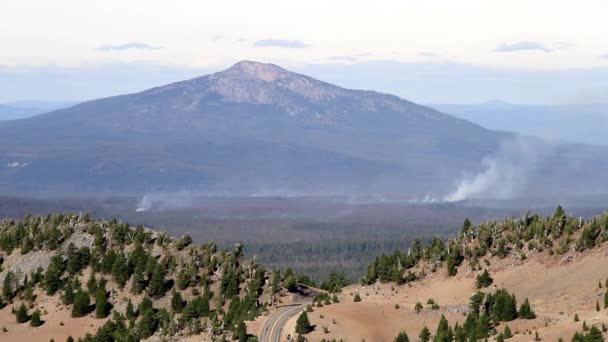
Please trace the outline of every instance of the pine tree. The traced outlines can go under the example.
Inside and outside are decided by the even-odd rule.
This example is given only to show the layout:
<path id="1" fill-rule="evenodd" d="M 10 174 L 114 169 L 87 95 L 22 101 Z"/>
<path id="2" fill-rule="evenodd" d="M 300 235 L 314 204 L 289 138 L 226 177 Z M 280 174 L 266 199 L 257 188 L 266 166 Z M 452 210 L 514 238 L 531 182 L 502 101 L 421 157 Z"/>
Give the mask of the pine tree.
<path id="1" fill-rule="evenodd" d="M 599 301 L 596 301 L 596 311 L 599 312 L 600 310 L 600 308 Z"/>
<path id="2" fill-rule="evenodd" d="M 442 315 L 439 323 L 437 329 L 434 340 L 434 342 L 450 342 L 451 340 L 451 332 L 448 321 L 447 320 L 444 315 Z"/>
<path id="3" fill-rule="evenodd" d="M 526 298 L 524 302 L 521 306 L 519 310 L 519 317 L 526 319 L 532 319 L 537 318 L 535 314 L 532 310 L 529 303 L 528 298 Z"/>
<path id="4" fill-rule="evenodd" d="M 236 329 L 235 334 L 239 342 L 247 342 L 248 337 L 247 330 L 245 323 L 242 321 L 240 321 Z"/>
<path id="5" fill-rule="evenodd" d="M 589 330 L 589 332 L 585 338 L 584 342 L 604 342 L 604 339 L 602 333 L 596 326 L 592 326 Z"/>
<path id="6" fill-rule="evenodd" d="M 95 293 L 95 313 L 97 318 L 104 318 L 108 316 L 109 314 L 110 309 L 110 305 L 107 299 L 106 294 L 105 288 L 98 288 Z"/>
<path id="7" fill-rule="evenodd" d="M 79 289 L 74 296 L 74 301 L 72 309 L 72 317 L 82 317 L 90 312 L 90 302 L 89 295 L 85 292 Z"/>
<path id="8" fill-rule="evenodd" d="M 138 294 L 142 293 L 146 286 L 146 283 L 144 277 L 144 273 L 145 265 L 140 263 L 135 266 L 134 272 L 132 278 L 132 282 L 131 291 L 136 294 Z"/>
<path id="9" fill-rule="evenodd" d="M 497 335 L 496 342 L 504 342 L 504 337 L 502 333 L 501 333 Z"/>
<path id="10" fill-rule="evenodd" d="M 179 292 L 174 289 L 172 293 L 171 306 L 171 307 L 176 313 L 180 313 L 184 307 L 186 305 L 185 304 Z"/>
<path id="11" fill-rule="evenodd" d="M 63 296 L 63 302 L 66 306 L 67 305 L 73 304 L 74 300 L 74 297 L 75 293 L 73 287 L 73 282 L 72 280 L 68 280 L 65 285 L 63 290 L 64 292 L 62 298 Z"/>
<path id="12" fill-rule="evenodd" d="M 119 286 L 123 288 L 126 283 L 127 279 L 129 278 L 127 260 L 123 253 L 119 253 L 114 261 L 112 265 L 111 272 L 113 277 Z"/>
<path id="13" fill-rule="evenodd" d="M 5 275 L 3 283 L 2 293 L 2 297 L 8 300 L 9 301 L 11 301 L 14 296 L 14 290 L 15 292 L 14 285 L 15 281 L 16 281 L 14 273 L 12 270 L 8 270 Z"/>
<path id="14" fill-rule="evenodd" d="M 490 275 L 486 268 L 482 273 L 477 276 L 476 281 L 476 285 L 478 289 L 483 288 L 485 288 L 489 286 L 493 283 L 493 279 Z"/>
<path id="15" fill-rule="evenodd" d="M 40 326 L 44 323 L 41 319 L 40 314 L 40 312 L 37 308 L 32 314 L 30 322 L 30 324 L 32 327 L 36 327 Z"/>
<path id="16" fill-rule="evenodd" d="M 409 342 L 409 338 L 407 334 L 406 333 L 402 331 L 395 337 L 394 342 Z"/>
<path id="17" fill-rule="evenodd" d="M 163 268 L 160 264 L 156 263 L 153 269 L 152 275 L 148 287 L 148 294 L 154 298 L 158 298 L 162 297 L 165 293 L 165 276 Z"/>
<path id="18" fill-rule="evenodd" d="M 419 302 L 418 301 L 415 305 L 414 310 L 415 310 L 418 315 L 423 308 L 423 305 Z"/>
<path id="19" fill-rule="evenodd" d="M 45 289 L 48 295 L 54 295 L 61 287 L 61 277 L 63 273 L 64 269 L 64 262 L 62 257 L 59 253 L 51 258 L 51 262 L 45 273 L 44 279 L 44 283 Z"/>
<path id="20" fill-rule="evenodd" d="M 127 304 L 125 314 L 127 319 L 131 320 L 131 319 L 135 318 L 135 314 L 133 304 L 130 298 Z"/>
<path id="21" fill-rule="evenodd" d="M 138 331 L 140 339 L 145 339 L 153 335 L 156 330 L 158 326 L 158 322 L 155 317 L 153 310 L 149 309 L 144 311 L 141 315 L 142 317 L 138 325 Z"/>
<path id="22" fill-rule="evenodd" d="M 93 271 L 91 274 L 87 282 L 87 288 L 90 293 L 95 293 L 97 289 L 97 280 Z"/>
<path id="23" fill-rule="evenodd" d="M 19 308 L 15 311 L 16 321 L 19 323 L 24 323 L 30 320 L 30 317 L 27 312 L 27 309 L 24 303 L 22 303 Z"/>
<path id="24" fill-rule="evenodd" d="M 297 334 L 306 334 L 312 331 L 312 327 L 309 320 L 307 313 L 305 311 L 301 313 L 296 322 L 296 326 L 295 330 Z"/>
<path id="25" fill-rule="evenodd" d="M 578 322 L 580 320 L 578 315 L 579 314 L 575 313 L 574 320 L 574 322 Z"/>
<path id="26" fill-rule="evenodd" d="M 362 300 L 359 294 L 357 293 L 356 293 L 353 299 L 354 302 L 360 302 Z"/>
<path id="27" fill-rule="evenodd" d="M 509 338 L 513 337 L 510 327 L 507 324 L 504 329 L 503 334 L 504 338 L 508 339 Z"/>
<path id="28" fill-rule="evenodd" d="M 419 335 L 420 342 L 429 342 L 430 340 L 431 334 L 429 329 L 427 328 L 429 327 L 424 326 L 420 332 Z"/>

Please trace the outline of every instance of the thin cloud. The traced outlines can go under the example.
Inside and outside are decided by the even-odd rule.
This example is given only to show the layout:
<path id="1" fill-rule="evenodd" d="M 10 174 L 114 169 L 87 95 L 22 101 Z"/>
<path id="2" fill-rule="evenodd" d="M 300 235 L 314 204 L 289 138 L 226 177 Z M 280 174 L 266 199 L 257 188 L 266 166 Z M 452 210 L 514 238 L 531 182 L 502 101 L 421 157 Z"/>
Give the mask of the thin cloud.
<path id="1" fill-rule="evenodd" d="M 358 54 L 334 56 L 332 56 L 328 57 L 328 60 L 337 61 L 341 61 L 354 62 L 358 61 L 362 57 L 366 57 L 374 55 L 371 53 L 360 53 Z"/>
<path id="2" fill-rule="evenodd" d="M 137 50 L 156 50 L 163 49 L 163 47 L 157 46 L 153 46 L 145 43 L 137 42 L 131 42 L 126 44 L 116 45 L 103 45 L 97 48 L 97 50 L 102 51 L 121 51 L 134 49 Z"/>
<path id="3" fill-rule="evenodd" d="M 600 58 L 603 59 L 608 59 L 608 53 L 606 54 L 604 54 L 600 55 Z"/>
<path id="4" fill-rule="evenodd" d="M 439 56 L 438 54 L 431 52 L 422 52 L 418 53 L 419 56 L 430 57 L 434 57 Z"/>
<path id="5" fill-rule="evenodd" d="M 502 43 L 493 51 L 498 52 L 506 52 L 527 51 L 542 51 L 548 53 L 552 51 L 551 49 L 547 47 L 543 44 L 538 42 L 528 41 L 519 41 L 521 42 L 507 43 Z"/>
<path id="6" fill-rule="evenodd" d="M 264 40 L 259 40 L 253 43 L 253 47 L 268 47 L 291 48 L 306 48 L 311 46 L 298 40 L 293 40 L 271 39 L 262 39 Z"/>
<path id="7" fill-rule="evenodd" d="M 553 44 L 553 48 L 557 50 L 568 49 L 576 46 L 576 44 L 571 42 L 556 42 Z"/>

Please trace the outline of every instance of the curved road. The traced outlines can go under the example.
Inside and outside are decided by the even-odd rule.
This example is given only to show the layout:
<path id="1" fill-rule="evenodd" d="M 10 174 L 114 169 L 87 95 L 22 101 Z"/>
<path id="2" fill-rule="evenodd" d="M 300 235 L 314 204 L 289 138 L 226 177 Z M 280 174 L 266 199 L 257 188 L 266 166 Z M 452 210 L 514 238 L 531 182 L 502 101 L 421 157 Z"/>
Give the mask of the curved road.
<path id="1" fill-rule="evenodd" d="M 278 309 L 275 313 L 271 315 L 265 323 L 262 330 L 260 341 L 263 342 L 280 342 L 281 333 L 286 322 L 292 317 L 299 313 L 305 309 L 307 304 L 296 304 L 288 306 L 284 306 Z"/>

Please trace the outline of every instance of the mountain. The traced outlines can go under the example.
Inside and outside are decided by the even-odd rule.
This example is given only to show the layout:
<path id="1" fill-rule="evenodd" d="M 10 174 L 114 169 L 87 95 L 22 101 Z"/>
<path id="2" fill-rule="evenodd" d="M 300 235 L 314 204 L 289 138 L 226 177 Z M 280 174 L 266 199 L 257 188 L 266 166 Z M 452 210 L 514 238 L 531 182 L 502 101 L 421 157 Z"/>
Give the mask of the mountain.
<path id="1" fill-rule="evenodd" d="M 591 144 L 608 145 L 608 139 L 605 133 L 608 128 L 608 104 L 601 104 L 544 105 L 520 105 L 499 101 L 490 101 L 486 103 L 465 105 L 443 104 L 430 105 L 432 108 L 478 124 L 489 129 L 498 129 L 505 130 L 552 139 L 559 139 L 576 142 Z"/>
<path id="2" fill-rule="evenodd" d="M 504 142 L 515 138 L 514 134 L 489 130 L 477 125 L 391 95 L 370 91 L 344 89 L 270 64 L 242 61 L 224 71 L 131 94 L 95 100 L 28 119 L 0 123 L 0 189 L 5 193 L 97 193 L 102 192 L 125 193 L 184 190 L 213 194 L 381 194 L 405 198 L 449 191 L 458 185 L 463 174 L 484 171 L 483 159 L 501 150 Z M 598 155 L 606 151 L 579 145 L 561 145 L 543 158 L 549 163 L 536 168 L 546 172 L 538 186 L 542 189 L 550 189 L 558 184 L 567 190 L 573 176 L 581 176 L 582 182 L 571 186 L 578 191 L 596 191 L 603 183 L 608 165 Z M 562 158 L 576 157 L 579 166 L 554 169 Z"/>
<path id="3" fill-rule="evenodd" d="M 73 102 L 58 102 L 36 101 L 19 101 L 4 104 L 0 104 L 0 121 L 25 118 L 49 112 L 55 110 L 70 107 L 77 103 Z"/>

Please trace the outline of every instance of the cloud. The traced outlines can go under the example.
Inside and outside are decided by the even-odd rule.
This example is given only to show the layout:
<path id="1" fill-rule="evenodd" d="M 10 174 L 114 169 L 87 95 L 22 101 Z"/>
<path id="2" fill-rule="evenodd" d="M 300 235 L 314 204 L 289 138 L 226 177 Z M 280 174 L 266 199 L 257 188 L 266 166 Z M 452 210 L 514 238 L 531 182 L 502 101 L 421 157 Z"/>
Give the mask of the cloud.
<path id="1" fill-rule="evenodd" d="M 358 53 L 360 54 L 346 55 L 336 56 L 332 56 L 328 57 L 328 60 L 336 61 L 340 61 L 355 62 L 359 60 L 362 57 L 372 56 L 374 54 L 370 53 Z"/>
<path id="2" fill-rule="evenodd" d="M 548 53 L 553 50 L 549 48 L 543 44 L 538 42 L 528 41 L 519 41 L 521 42 L 507 43 L 502 43 L 493 51 L 498 52 L 505 52 L 526 51 L 542 51 Z"/>
<path id="3" fill-rule="evenodd" d="M 576 44 L 571 42 L 555 42 L 554 44 L 553 42 L 553 47 L 555 50 L 559 50 L 571 48 L 576 46 Z"/>
<path id="4" fill-rule="evenodd" d="M 603 59 L 608 59 L 608 53 L 606 54 L 604 54 L 600 55 L 600 58 Z"/>
<path id="5" fill-rule="evenodd" d="M 133 49 L 144 50 L 156 50 L 163 49 L 163 47 L 157 46 L 153 46 L 145 43 L 137 42 L 130 42 L 125 44 L 119 45 L 103 45 L 98 47 L 97 50 L 102 51 L 121 51 Z"/>
<path id="6" fill-rule="evenodd" d="M 439 54 L 432 52 L 422 52 L 418 53 L 419 56 L 428 57 L 438 57 L 443 55 L 444 54 Z"/>
<path id="7" fill-rule="evenodd" d="M 309 45 L 297 40 L 270 39 L 262 39 L 264 40 L 259 40 L 253 43 L 253 47 L 269 47 L 290 48 L 306 48 L 311 46 Z"/>

